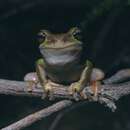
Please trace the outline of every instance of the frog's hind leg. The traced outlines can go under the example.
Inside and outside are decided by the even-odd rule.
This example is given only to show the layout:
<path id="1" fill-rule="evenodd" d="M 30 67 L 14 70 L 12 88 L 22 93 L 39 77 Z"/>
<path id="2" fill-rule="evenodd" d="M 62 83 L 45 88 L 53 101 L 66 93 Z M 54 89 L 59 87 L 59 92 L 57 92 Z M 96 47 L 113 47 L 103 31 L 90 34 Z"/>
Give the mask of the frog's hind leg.
<path id="1" fill-rule="evenodd" d="M 103 71 L 97 68 L 93 68 L 90 78 L 90 84 L 91 90 L 95 98 L 97 96 L 101 88 L 100 89 L 101 81 L 102 79 L 103 81 L 104 75 L 105 75 Z"/>
<path id="2" fill-rule="evenodd" d="M 39 83 L 38 78 L 36 72 L 31 72 L 29 73 L 24 76 L 24 80 L 27 84 L 27 91 L 30 92 L 34 89 L 33 88 L 40 86 L 37 84 Z"/>

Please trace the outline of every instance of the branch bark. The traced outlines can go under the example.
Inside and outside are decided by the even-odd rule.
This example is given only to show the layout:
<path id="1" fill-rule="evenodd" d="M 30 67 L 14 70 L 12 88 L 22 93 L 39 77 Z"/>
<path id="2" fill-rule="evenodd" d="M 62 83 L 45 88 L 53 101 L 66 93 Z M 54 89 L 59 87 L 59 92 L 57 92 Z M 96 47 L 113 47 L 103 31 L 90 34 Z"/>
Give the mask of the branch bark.
<path id="1" fill-rule="evenodd" d="M 28 116 L 10 125 L 6 127 L 1 129 L 2 130 L 19 130 L 31 125 L 31 124 L 48 116 L 55 112 L 60 111 L 60 110 L 69 106 L 72 104 L 72 101 L 68 100 L 65 100 L 58 102 L 47 108 L 43 109 Z"/>
<path id="2" fill-rule="evenodd" d="M 45 94 L 44 93 L 42 88 L 36 88 L 38 87 L 32 88 L 34 89 L 30 92 L 27 91 L 27 83 L 20 81 L 12 81 L 10 80 L 0 79 L 0 94 L 9 95 L 21 96 L 36 97 L 41 97 Z M 101 94 L 99 95 L 103 96 L 107 96 L 105 97 L 109 96 L 114 99 L 117 100 L 123 96 L 130 94 L 130 81 L 128 82 L 117 84 L 104 84 L 100 86 L 101 88 Z M 74 99 L 74 97 L 68 93 L 67 88 L 62 86 L 60 87 L 56 87 L 52 88 L 54 89 L 54 97 L 57 98 L 61 98 Z M 91 90 L 90 91 L 90 86 L 86 86 L 83 91 L 86 93 L 90 92 Z M 106 82 L 110 80 L 105 80 Z"/>

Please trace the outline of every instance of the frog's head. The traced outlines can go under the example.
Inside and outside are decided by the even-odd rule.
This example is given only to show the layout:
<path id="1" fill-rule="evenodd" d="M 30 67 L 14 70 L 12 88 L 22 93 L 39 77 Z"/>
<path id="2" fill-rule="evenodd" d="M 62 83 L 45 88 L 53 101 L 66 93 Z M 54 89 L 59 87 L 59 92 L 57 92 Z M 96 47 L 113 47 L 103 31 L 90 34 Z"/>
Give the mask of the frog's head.
<path id="1" fill-rule="evenodd" d="M 46 30 L 40 30 L 42 31 L 38 34 L 40 37 L 39 41 L 41 42 L 40 46 L 39 46 L 41 54 L 42 54 L 44 59 L 48 62 L 52 62 L 52 64 L 59 62 L 65 64 L 62 62 L 68 62 L 73 60 L 77 60 L 77 57 L 78 59 L 80 55 L 82 50 L 82 43 L 78 38 L 78 34 L 79 36 L 80 31 L 77 27 L 73 27 L 75 28 L 71 28 L 67 33 L 55 34 L 53 34 L 50 32 Z"/>

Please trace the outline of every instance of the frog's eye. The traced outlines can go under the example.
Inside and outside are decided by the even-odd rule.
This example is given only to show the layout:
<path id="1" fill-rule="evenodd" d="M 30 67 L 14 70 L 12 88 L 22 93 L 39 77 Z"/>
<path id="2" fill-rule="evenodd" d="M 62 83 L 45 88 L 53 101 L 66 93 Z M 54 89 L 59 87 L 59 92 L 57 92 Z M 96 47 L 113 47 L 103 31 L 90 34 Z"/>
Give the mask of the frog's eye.
<path id="1" fill-rule="evenodd" d="M 76 27 L 75 29 L 74 27 L 72 34 L 75 39 L 80 40 L 81 40 L 81 30 Z"/>
<path id="2" fill-rule="evenodd" d="M 38 40 L 40 43 L 45 41 L 46 37 L 46 33 L 45 33 L 41 31 L 41 32 L 38 33 Z"/>

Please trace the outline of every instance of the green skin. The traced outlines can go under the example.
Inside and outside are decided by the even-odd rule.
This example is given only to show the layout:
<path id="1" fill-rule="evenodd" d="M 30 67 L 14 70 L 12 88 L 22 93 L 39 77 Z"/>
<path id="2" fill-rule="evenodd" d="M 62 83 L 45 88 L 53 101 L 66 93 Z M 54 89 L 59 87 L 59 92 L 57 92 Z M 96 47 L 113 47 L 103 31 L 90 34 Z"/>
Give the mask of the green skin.
<path id="1" fill-rule="evenodd" d="M 81 31 L 76 27 L 71 29 L 66 33 L 58 34 L 53 34 L 50 32 L 46 30 L 42 30 L 39 34 L 42 38 L 43 36 L 45 40 L 41 39 L 41 43 L 39 47 L 42 55 L 42 59 L 37 60 L 36 65 L 36 72 L 38 79 L 37 78 L 38 81 L 41 85 L 46 93 L 51 93 L 54 91 L 49 83 L 52 82 L 58 84 L 62 84 L 68 86 L 69 84 L 68 91 L 69 93 L 73 95 L 76 93 L 80 93 L 84 87 L 86 85 L 92 81 L 99 81 L 103 79 L 104 75 L 104 73 L 99 69 L 93 68 L 93 66 L 91 62 L 87 60 L 85 63 L 80 62 L 82 50 L 82 42 L 75 38 L 75 35 Z"/>

